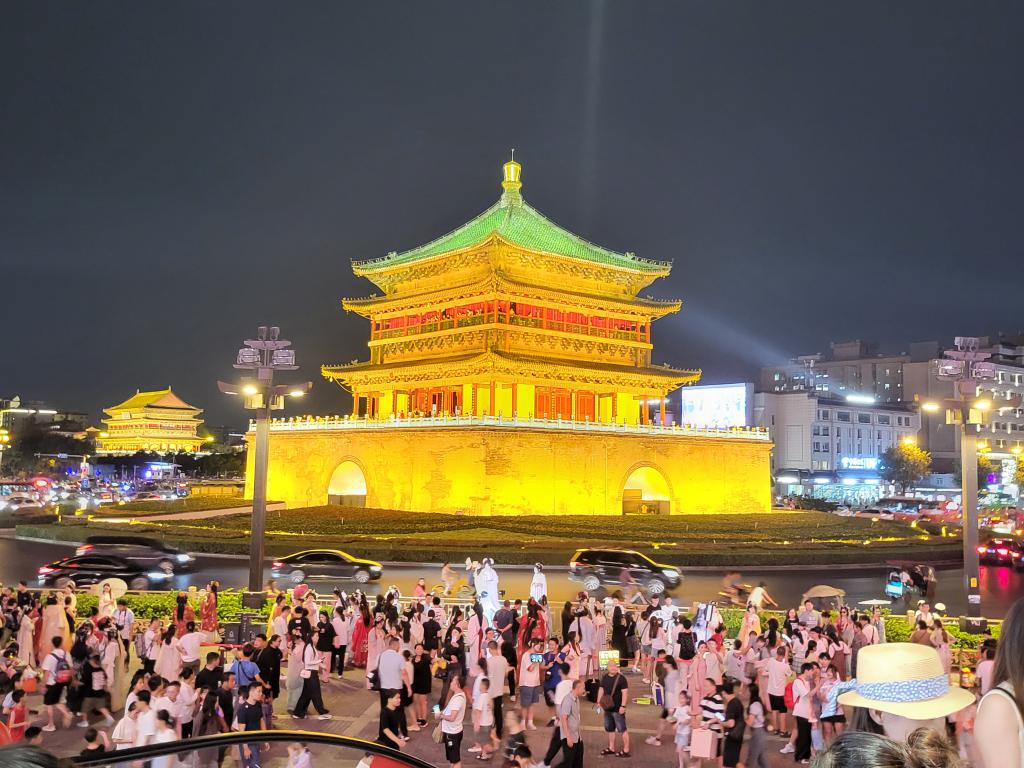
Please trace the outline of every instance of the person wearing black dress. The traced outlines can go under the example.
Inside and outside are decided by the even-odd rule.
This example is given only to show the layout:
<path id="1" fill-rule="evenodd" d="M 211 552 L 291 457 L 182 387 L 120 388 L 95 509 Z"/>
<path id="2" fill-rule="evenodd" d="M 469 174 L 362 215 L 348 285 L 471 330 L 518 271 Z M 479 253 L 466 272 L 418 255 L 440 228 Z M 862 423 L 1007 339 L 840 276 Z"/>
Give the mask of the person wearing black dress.
<path id="1" fill-rule="evenodd" d="M 447 664 L 443 685 L 439 702 L 442 708 L 446 706 L 451 680 L 454 675 L 462 675 L 464 671 L 465 648 L 461 630 L 454 625 L 449 628 L 448 637 L 439 655 Z"/>
<path id="2" fill-rule="evenodd" d="M 427 724 L 427 703 L 432 690 L 431 658 L 425 650 L 423 644 L 416 644 L 412 660 L 413 670 L 412 690 L 414 710 L 418 726 L 423 729 Z"/>
<path id="3" fill-rule="evenodd" d="M 279 635 L 273 634 L 266 645 L 254 652 L 253 659 L 260 671 L 260 677 L 268 684 L 272 699 L 278 698 L 280 691 L 281 668 L 282 652 L 280 648 L 282 640 Z"/>
<path id="4" fill-rule="evenodd" d="M 324 674 L 329 677 L 329 673 L 332 655 L 334 651 L 334 640 L 336 633 L 334 628 L 330 620 L 329 614 L 325 611 L 320 611 L 318 621 L 316 627 L 316 636 L 315 647 L 323 661 L 322 667 Z"/>

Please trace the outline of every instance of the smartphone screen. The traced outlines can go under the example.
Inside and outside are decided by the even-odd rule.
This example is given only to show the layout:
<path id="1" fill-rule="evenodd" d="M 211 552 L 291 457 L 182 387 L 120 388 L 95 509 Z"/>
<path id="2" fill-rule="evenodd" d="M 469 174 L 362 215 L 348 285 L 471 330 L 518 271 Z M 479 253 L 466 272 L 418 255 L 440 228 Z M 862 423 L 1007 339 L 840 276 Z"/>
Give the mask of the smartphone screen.
<path id="1" fill-rule="evenodd" d="M 531 663 L 543 663 L 543 654 L 535 653 L 531 653 Z"/>

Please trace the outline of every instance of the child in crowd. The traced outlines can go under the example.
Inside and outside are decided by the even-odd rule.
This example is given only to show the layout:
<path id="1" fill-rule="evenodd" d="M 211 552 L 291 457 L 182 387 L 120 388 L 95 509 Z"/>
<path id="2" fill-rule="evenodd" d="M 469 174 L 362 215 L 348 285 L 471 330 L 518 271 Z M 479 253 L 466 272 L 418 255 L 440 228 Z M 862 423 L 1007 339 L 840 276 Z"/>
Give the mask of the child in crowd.
<path id="1" fill-rule="evenodd" d="M 690 697 L 686 691 L 680 691 L 677 706 L 672 710 L 671 718 L 675 723 L 675 742 L 678 759 L 678 768 L 687 768 L 693 717 L 690 710 Z"/>

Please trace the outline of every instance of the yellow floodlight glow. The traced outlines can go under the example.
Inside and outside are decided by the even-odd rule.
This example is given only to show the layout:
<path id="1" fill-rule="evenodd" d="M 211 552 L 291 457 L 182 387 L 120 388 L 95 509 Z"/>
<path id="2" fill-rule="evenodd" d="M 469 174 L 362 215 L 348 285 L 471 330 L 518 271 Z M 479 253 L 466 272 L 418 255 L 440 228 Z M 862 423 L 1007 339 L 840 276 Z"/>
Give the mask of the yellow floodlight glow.
<path id="1" fill-rule="evenodd" d="M 977 410 L 984 411 L 991 409 L 992 405 L 991 401 L 986 399 L 982 399 L 973 403 L 973 408 Z"/>
<path id="2" fill-rule="evenodd" d="M 917 441 L 914 436 L 905 436 L 901 441 L 903 445 L 910 446 L 916 445 Z"/>
<path id="3" fill-rule="evenodd" d="M 304 390 L 300 389 L 294 389 L 288 392 L 289 396 L 294 397 L 301 397 L 306 394 Z"/>
<path id="4" fill-rule="evenodd" d="M 257 394 L 259 390 L 256 386 L 249 384 L 251 385 L 245 385 L 242 390 L 242 393 L 247 396 L 253 396 Z"/>
<path id="5" fill-rule="evenodd" d="M 941 408 L 939 403 L 932 401 L 926 401 L 921 404 L 921 409 L 926 412 L 933 413 L 938 412 Z"/>

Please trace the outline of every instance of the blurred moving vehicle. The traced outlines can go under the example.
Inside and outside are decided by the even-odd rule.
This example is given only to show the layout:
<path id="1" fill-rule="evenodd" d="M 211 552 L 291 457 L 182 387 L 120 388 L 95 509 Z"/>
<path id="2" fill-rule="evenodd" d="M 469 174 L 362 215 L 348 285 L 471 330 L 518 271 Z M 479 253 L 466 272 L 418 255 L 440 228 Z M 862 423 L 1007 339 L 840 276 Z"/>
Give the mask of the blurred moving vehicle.
<path id="1" fill-rule="evenodd" d="M 88 554 L 60 559 L 39 567 L 37 573 L 37 580 L 40 586 L 61 588 L 68 584 L 73 584 L 77 587 L 91 585 L 109 578 L 119 578 L 126 582 L 130 588 L 139 590 L 165 586 L 174 574 L 159 570 L 151 570 L 141 565 L 122 558 L 105 555 Z"/>
<path id="2" fill-rule="evenodd" d="M 979 559 L 982 563 L 998 565 L 1006 565 L 1014 567 L 1018 570 L 1024 570 L 1024 544 L 1021 540 L 1009 537 L 1003 538 L 992 538 L 987 542 L 978 546 Z"/>
<path id="3" fill-rule="evenodd" d="M 683 577 L 676 567 L 655 562 L 645 555 L 634 551 L 624 550 L 580 549 L 572 557 L 569 564 L 569 579 L 581 583 L 586 591 L 595 591 L 603 587 L 614 586 L 637 587 L 653 594 L 659 594 L 679 586 Z"/>
<path id="4" fill-rule="evenodd" d="M 271 572 L 274 579 L 286 579 L 297 585 L 308 580 L 329 580 L 352 579 L 359 583 L 365 583 L 378 580 L 382 577 L 383 567 L 380 563 L 371 560 L 356 558 L 340 550 L 326 549 L 313 549 L 302 551 L 273 560 Z"/>
<path id="5" fill-rule="evenodd" d="M 158 570 L 170 575 L 190 570 L 195 565 L 195 557 L 178 549 L 153 538 L 115 535 L 95 535 L 89 537 L 76 550 L 76 555 L 80 556 L 93 554 L 120 558 L 144 570 Z"/>

